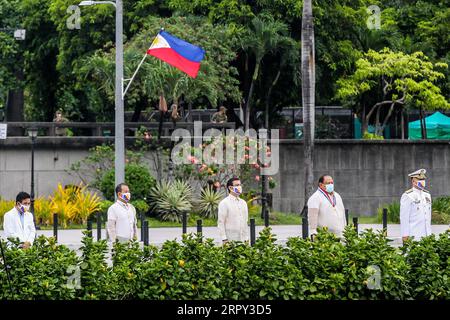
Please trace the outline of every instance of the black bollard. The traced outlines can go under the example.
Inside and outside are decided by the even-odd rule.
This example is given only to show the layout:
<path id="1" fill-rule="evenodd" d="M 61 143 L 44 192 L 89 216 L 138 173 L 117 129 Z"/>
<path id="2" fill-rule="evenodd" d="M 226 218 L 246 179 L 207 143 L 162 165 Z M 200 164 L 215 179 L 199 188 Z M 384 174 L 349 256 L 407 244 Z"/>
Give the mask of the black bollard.
<path id="1" fill-rule="evenodd" d="M 182 233 L 185 234 L 187 233 L 187 213 L 185 212 L 183 212 L 182 217 Z"/>
<path id="2" fill-rule="evenodd" d="M 345 209 L 345 213 L 346 223 L 348 226 L 349 222 L 349 210 L 347 209 Z"/>
<path id="3" fill-rule="evenodd" d="M 356 233 L 358 233 L 358 217 L 353 217 L 353 224 L 356 230 Z"/>
<path id="4" fill-rule="evenodd" d="M 149 228 L 148 221 L 144 221 L 143 230 L 144 228 L 144 241 L 143 241 L 145 246 L 148 246 L 149 244 Z"/>
<path id="5" fill-rule="evenodd" d="M 55 238 L 57 243 L 58 237 L 58 216 L 55 212 L 53 215 L 53 235 Z"/>
<path id="6" fill-rule="evenodd" d="M 383 232 L 387 237 L 387 216 L 388 212 L 387 208 L 383 208 L 382 222 L 383 224 Z"/>
<path id="7" fill-rule="evenodd" d="M 88 236 L 91 237 L 92 237 L 92 221 L 88 219 L 87 224 Z"/>
<path id="8" fill-rule="evenodd" d="M 302 218 L 302 237 L 303 239 L 307 239 L 308 237 L 309 230 L 308 225 L 308 220 L 307 216 L 306 216 Z"/>
<path id="9" fill-rule="evenodd" d="M 144 239 L 144 230 L 145 214 L 143 213 L 142 212 L 140 216 L 141 226 L 141 241 L 145 240 Z"/>
<path id="10" fill-rule="evenodd" d="M 269 228 L 269 212 L 267 206 L 264 211 L 265 211 L 264 214 L 264 221 L 266 229 L 268 226 Z"/>
<path id="11" fill-rule="evenodd" d="M 202 232 L 202 220 L 200 219 L 198 220 L 197 221 L 197 233 L 201 234 Z"/>
<path id="12" fill-rule="evenodd" d="M 100 241 L 101 239 L 101 234 L 102 222 L 101 213 L 99 212 L 97 212 L 97 241 Z"/>
<path id="13" fill-rule="evenodd" d="M 202 242 L 202 220 L 200 219 L 198 220 L 197 221 L 197 234 L 199 237 L 199 242 Z"/>
<path id="14" fill-rule="evenodd" d="M 256 238 L 256 230 L 255 219 L 253 218 L 251 219 L 250 220 L 250 242 L 251 246 L 254 246 Z"/>

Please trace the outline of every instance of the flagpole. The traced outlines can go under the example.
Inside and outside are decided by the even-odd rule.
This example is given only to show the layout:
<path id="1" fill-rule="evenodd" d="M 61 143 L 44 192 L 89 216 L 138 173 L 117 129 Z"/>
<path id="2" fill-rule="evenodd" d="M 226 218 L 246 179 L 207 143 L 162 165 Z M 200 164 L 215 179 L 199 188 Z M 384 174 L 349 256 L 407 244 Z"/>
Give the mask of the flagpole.
<path id="1" fill-rule="evenodd" d="M 146 52 L 143 57 L 137 68 L 134 73 L 131 79 L 123 79 L 122 83 L 126 81 L 130 81 L 123 92 L 123 87 L 122 90 L 122 98 L 124 98 L 129 88 L 135 77 L 137 73 L 141 67 L 147 56 L 148 55 L 147 52 Z M 161 27 L 159 33 L 158 31 L 158 35 L 161 31 L 164 31 L 164 29 L 165 28 Z M 150 46 L 149 50 L 151 48 Z"/>
<path id="2" fill-rule="evenodd" d="M 130 86 L 139 70 L 140 69 L 148 54 L 146 53 L 145 53 L 142 59 L 134 73 L 131 79 L 125 79 L 123 80 L 126 81 L 130 80 L 129 81 L 129 82 L 126 87 L 126 88 L 123 93 L 122 97 L 124 98 Z"/>

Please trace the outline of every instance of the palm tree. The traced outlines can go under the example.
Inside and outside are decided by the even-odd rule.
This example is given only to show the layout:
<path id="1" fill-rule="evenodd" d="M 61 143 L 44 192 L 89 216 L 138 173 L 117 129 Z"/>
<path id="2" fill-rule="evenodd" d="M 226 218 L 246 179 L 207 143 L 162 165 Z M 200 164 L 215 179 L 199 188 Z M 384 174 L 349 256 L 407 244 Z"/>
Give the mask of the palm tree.
<path id="1" fill-rule="evenodd" d="M 255 59 L 255 66 L 246 103 L 245 114 L 245 130 L 249 130 L 249 123 L 251 110 L 252 96 L 255 83 L 258 79 L 260 71 L 261 61 L 267 54 L 276 52 L 279 48 L 279 44 L 284 41 L 288 30 L 287 25 L 268 16 L 256 16 L 251 23 L 251 27 L 243 38 L 242 46 L 245 51 L 251 53 Z"/>
<path id="2" fill-rule="evenodd" d="M 269 130 L 269 117 L 271 101 L 271 95 L 274 88 L 280 79 L 281 73 L 286 66 L 292 66 L 298 63 L 300 59 L 299 53 L 300 51 L 300 43 L 289 37 L 285 37 L 285 38 L 280 45 L 282 52 L 281 54 L 279 67 L 277 72 L 267 91 L 265 102 L 265 112 L 264 127 Z M 300 80 L 295 74 L 292 82 L 297 86 Z"/>
<path id="3" fill-rule="evenodd" d="M 314 41 L 314 33 L 312 9 L 312 0 L 304 0 L 303 3 L 301 40 L 301 62 L 302 84 L 302 99 L 304 130 L 304 161 L 305 179 L 304 190 L 305 200 L 302 214 L 306 215 L 306 205 L 308 198 L 312 195 L 314 187 L 313 164 L 314 140 L 315 98 L 315 64 Z"/>

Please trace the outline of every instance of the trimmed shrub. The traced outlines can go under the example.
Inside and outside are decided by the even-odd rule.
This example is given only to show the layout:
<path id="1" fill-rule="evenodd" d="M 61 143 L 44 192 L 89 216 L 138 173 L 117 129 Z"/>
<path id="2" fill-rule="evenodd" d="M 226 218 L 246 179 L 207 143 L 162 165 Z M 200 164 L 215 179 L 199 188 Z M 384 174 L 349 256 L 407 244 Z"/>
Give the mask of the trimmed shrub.
<path id="1" fill-rule="evenodd" d="M 332 234 L 320 229 L 315 241 L 296 237 L 290 238 L 285 246 L 277 245 L 269 227 L 264 229 L 253 247 L 241 242 L 232 242 L 222 246 L 216 246 L 212 239 L 204 239 L 197 235 L 184 235 L 181 243 L 177 241 L 166 241 L 161 248 L 147 246 L 142 250 L 137 242 L 114 243 L 112 255 L 112 266 L 107 262 L 108 246 L 105 240 L 98 242 L 87 236 L 83 238 L 80 257 L 63 245 L 57 245 L 54 239 L 41 236 L 30 249 L 23 250 L 15 243 L 6 248 L 4 242 L 6 260 L 12 277 L 12 291 L 4 271 L 0 272 L 0 299 L 154 299 L 158 300 L 225 299 L 243 300 L 288 299 L 309 299 L 346 300 L 383 299 L 396 300 L 419 299 L 450 299 L 450 230 L 438 236 L 430 236 L 416 242 L 409 241 L 401 248 L 391 247 L 382 232 L 366 231 L 359 235 L 349 226 L 344 233 L 342 242 Z"/>
<path id="2" fill-rule="evenodd" d="M 136 164 L 127 164 L 125 167 L 125 183 L 129 184 L 130 191 L 132 195 L 132 200 L 146 200 L 147 195 L 151 188 L 155 186 L 156 182 L 150 173 L 149 169 L 144 166 Z M 99 189 L 107 200 L 114 201 L 115 197 L 115 170 L 111 169 L 104 174 L 100 180 L 98 186 Z"/>

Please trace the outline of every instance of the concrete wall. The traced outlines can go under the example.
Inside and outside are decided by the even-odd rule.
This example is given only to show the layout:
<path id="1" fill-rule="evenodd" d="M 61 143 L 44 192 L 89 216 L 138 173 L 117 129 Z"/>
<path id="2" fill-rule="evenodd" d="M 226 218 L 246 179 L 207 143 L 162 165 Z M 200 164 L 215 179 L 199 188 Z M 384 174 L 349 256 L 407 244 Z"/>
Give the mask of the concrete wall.
<path id="1" fill-rule="evenodd" d="M 322 140 L 316 142 L 314 158 L 315 166 L 315 181 L 321 175 L 326 173 L 334 176 L 336 189 L 341 195 L 347 208 L 353 213 L 361 215 L 373 215 L 381 204 L 399 200 L 401 195 L 409 186 L 407 174 L 422 167 L 427 169 L 430 180 L 429 190 L 433 196 L 450 195 L 450 141 L 401 141 L 397 140 L 385 141 L 335 140 Z M 38 138 L 35 155 L 35 196 L 46 196 L 53 192 L 58 182 L 65 184 L 80 182 L 76 178 L 69 175 L 66 171 L 71 164 L 85 157 L 88 153 L 88 148 L 114 138 L 58 138 Z M 273 190 L 273 199 L 274 209 L 289 212 L 299 212 L 304 203 L 303 176 L 303 144 L 295 140 L 284 140 L 280 146 L 280 172 L 275 178 L 279 185 Z M 13 199 L 19 190 L 30 191 L 31 164 L 30 139 L 18 137 L 0 141 L 0 196 L 6 199 Z"/>
<path id="2" fill-rule="evenodd" d="M 69 166 L 73 163 L 84 158 L 88 153 L 87 149 L 72 148 L 67 143 L 65 146 L 37 145 L 35 152 L 35 193 L 36 197 L 50 195 L 60 181 L 63 185 L 80 182 L 72 177 L 65 171 L 71 167 Z M 25 191 L 30 192 L 31 178 L 31 146 L 24 141 L 20 141 L 12 145 L 0 145 L 0 196 L 5 199 L 14 199 L 16 195 L 19 191 Z"/>
<path id="3" fill-rule="evenodd" d="M 316 143 L 314 157 L 314 174 L 316 182 L 321 174 L 329 174 L 333 176 L 336 190 L 342 197 L 345 205 L 351 212 L 360 215 L 373 215 L 380 205 L 400 199 L 401 195 L 410 185 L 407 174 L 421 168 L 426 168 L 429 179 L 428 188 L 433 196 L 450 195 L 450 141 L 408 141 L 392 140 L 388 141 L 336 140 L 323 140 Z M 300 142 L 284 141 L 280 147 L 280 170 L 276 179 L 279 183 L 278 187 L 273 191 L 274 208 L 284 211 L 299 212 L 304 202 L 303 182 L 304 178 L 303 161 L 303 146 Z"/>

